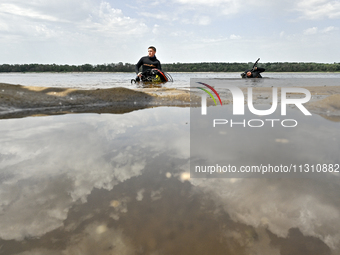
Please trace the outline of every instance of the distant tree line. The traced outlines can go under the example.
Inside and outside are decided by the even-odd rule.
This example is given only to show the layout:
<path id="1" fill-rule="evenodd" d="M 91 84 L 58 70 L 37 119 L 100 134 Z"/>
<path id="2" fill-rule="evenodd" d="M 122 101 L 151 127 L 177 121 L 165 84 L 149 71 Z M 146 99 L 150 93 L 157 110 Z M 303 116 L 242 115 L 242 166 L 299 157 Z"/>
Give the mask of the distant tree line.
<path id="1" fill-rule="evenodd" d="M 171 72 L 179 72 L 177 71 L 186 72 L 242 72 L 248 70 L 252 68 L 254 63 L 250 62 L 248 63 L 184 63 L 164 64 L 163 67 L 164 71 Z M 272 63 L 259 63 L 258 66 L 265 68 L 267 72 L 340 72 L 340 63 L 327 64 L 323 63 L 305 63 L 301 62 L 297 63 L 291 62 L 274 62 Z"/>
<path id="2" fill-rule="evenodd" d="M 4 64 L 0 65 L 0 72 L 134 72 L 135 65 L 133 64 L 119 62 L 117 63 L 94 65 L 89 64 L 77 65 L 38 64 Z M 253 62 L 245 63 L 221 63 L 214 62 L 208 63 L 182 63 L 162 64 L 162 69 L 167 72 L 242 72 L 253 67 Z M 267 72 L 340 72 L 340 63 L 335 63 L 331 64 L 327 63 L 315 63 L 311 62 L 309 63 L 297 62 L 275 62 L 271 63 L 261 63 L 257 66 L 265 68 Z"/>

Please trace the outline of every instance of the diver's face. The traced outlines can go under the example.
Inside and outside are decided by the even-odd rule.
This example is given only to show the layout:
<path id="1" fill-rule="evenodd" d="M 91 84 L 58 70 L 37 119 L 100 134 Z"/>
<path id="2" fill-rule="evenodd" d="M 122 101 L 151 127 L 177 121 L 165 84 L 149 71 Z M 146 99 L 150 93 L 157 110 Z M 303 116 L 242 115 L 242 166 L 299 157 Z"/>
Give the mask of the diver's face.
<path id="1" fill-rule="evenodd" d="M 148 49 L 148 56 L 150 57 L 154 57 L 156 52 L 152 49 L 150 49 L 152 48 Z"/>
<path id="2" fill-rule="evenodd" d="M 251 76 L 251 72 L 247 72 L 247 75 L 248 77 Z"/>

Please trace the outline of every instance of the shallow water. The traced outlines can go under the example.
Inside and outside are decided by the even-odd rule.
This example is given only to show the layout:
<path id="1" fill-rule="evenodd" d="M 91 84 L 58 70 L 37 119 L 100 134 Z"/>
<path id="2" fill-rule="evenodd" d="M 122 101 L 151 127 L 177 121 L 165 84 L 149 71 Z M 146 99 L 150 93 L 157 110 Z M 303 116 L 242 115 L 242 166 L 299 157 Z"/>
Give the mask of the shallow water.
<path id="1" fill-rule="evenodd" d="M 0 73 L 0 83 L 4 83 L 17 84 L 29 86 L 58 87 L 68 87 L 85 89 L 108 88 L 116 87 L 135 88 L 139 86 L 135 84 L 131 84 L 130 80 L 135 78 L 135 73 Z M 170 73 L 174 80 L 174 82 L 170 82 L 162 85 L 163 87 L 178 88 L 182 88 L 189 87 L 190 82 L 190 78 L 218 78 L 227 79 L 234 78 L 238 80 L 242 80 L 239 73 Z M 267 73 L 262 74 L 267 79 L 279 79 L 302 78 L 309 78 L 340 79 L 340 73 Z M 260 80 L 257 80 L 257 85 L 261 85 Z M 316 80 L 316 85 L 320 85 Z M 304 79 L 300 80 L 303 84 Z M 263 81 L 267 83 L 269 81 Z"/>
<path id="2" fill-rule="evenodd" d="M 340 146 L 340 118 L 334 118 L 332 122 L 327 115 L 321 116 L 317 114 L 306 116 L 297 108 L 287 107 L 287 115 L 281 115 L 281 105 L 279 104 L 274 114 L 261 116 L 255 115 L 246 107 L 244 115 L 233 115 L 233 107 L 229 105 L 207 108 L 207 115 L 201 115 L 201 108 L 190 108 L 191 167 L 191 176 L 198 178 L 312 178 L 329 180 L 333 178 L 340 178 L 340 162 L 339 158 Z M 216 165 L 221 166 L 228 166 L 228 170 L 233 166 L 236 171 L 214 172 L 200 172 L 208 166 L 215 166 L 212 170 L 216 170 Z M 266 105 L 256 104 L 255 108 L 259 110 L 266 110 L 270 108 Z M 251 166 L 254 172 L 244 172 L 250 170 Z M 197 171 L 194 170 L 197 165 Z"/>
<path id="3" fill-rule="evenodd" d="M 296 178 L 274 179 L 263 178 L 223 179 L 189 178 L 190 142 L 190 109 L 161 107 L 122 114 L 77 114 L 4 120 L 0 120 L 0 241 L 0 254 L 141 254 L 236 254 L 307 255 L 340 254 L 340 201 L 338 196 L 340 189 L 339 175 L 329 179 Z M 315 115 L 316 121 L 301 119 L 300 126 L 315 125 L 306 133 L 301 130 L 294 135 L 282 134 L 281 141 L 288 139 L 289 143 L 273 142 L 274 135 L 257 134 L 257 140 L 248 140 L 246 134 L 236 133 L 230 134 L 230 140 L 240 136 L 240 147 L 244 151 L 233 150 L 232 158 L 241 155 L 247 157 L 257 149 L 253 144 L 260 141 L 262 146 L 276 144 L 292 154 L 301 152 L 301 143 L 311 148 L 306 152 L 310 157 L 317 156 L 318 150 L 313 148 L 329 134 L 337 140 L 332 142 L 332 155 L 339 152 L 337 131 L 340 124 Z M 268 149 L 267 154 L 276 152 Z"/>

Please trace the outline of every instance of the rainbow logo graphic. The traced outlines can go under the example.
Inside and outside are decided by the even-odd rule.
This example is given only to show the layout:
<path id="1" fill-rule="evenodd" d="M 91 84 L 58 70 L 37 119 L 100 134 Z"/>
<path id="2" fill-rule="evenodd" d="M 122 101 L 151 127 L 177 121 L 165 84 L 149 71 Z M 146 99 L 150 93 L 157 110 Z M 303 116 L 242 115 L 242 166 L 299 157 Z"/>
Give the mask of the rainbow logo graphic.
<path id="1" fill-rule="evenodd" d="M 210 89 L 210 90 L 214 92 L 214 93 L 218 98 L 221 105 L 222 105 L 222 102 L 219 95 L 213 87 L 207 84 L 200 82 L 196 82 L 203 85 Z M 210 95 L 210 96 L 213 100 L 215 104 L 216 105 L 217 105 L 216 101 L 212 93 L 206 89 L 199 87 L 197 87 L 197 88 L 202 90 L 206 92 L 206 93 Z"/>

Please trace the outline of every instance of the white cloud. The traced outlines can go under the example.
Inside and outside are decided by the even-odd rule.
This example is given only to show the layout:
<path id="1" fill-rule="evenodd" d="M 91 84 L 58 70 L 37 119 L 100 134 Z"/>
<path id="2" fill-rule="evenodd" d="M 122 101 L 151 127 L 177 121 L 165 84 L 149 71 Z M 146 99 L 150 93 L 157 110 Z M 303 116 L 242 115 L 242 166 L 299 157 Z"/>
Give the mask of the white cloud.
<path id="1" fill-rule="evenodd" d="M 112 8 L 110 4 L 106 2 L 102 2 L 99 7 L 92 11 L 91 15 L 86 21 L 84 25 L 79 25 L 84 29 L 95 30 L 95 32 L 100 33 L 104 36 L 111 35 L 122 35 L 126 34 L 131 35 L 139 35 L 144 33 L 147 29 L 146 24 L 140 23 L 135 19 L 130 18 L 123 15 L 122 10 Z"/>
<path id="2" fill-rule="evenodd" d="M 233 0 L 212 0 L 208 1 L 204 0 L 176 0 L 176 2 L 178 2 L 182 4 L 197 5 L 214 6 L 216 6 L 227 3 L 233 3 Z"/>
<path id="3" fill-rule="evenodd" d="M 158 30 L 159 26 L 160 25 L 155 24 L 152 30 L 152 33 L 157 34 L 159 33 L 159 28 Z"/>
<path id="4" fill-rule="evenodd" d="M 48 15 L 41 13 L 40 12 L 29 8 L 27 9 L 17 5 L 13 4 L 8 4 L 4 3 L 6 4 L 0 4 L 0 13 L 3 13 L 11 15 L 16 15 L 24 17 L 49 21 L 62 21 L 56 17 Z"/>
<path id="5" fill-rule="evenodd" d="M 340 18 L 340 2 L 338 1 L 322 0 L 301 0 L 303 1 L 296 2 L 296 10 L 302 13 L 304 18 L 309 19 L 321 19 L 325 18 L 334 19 Z"/>
<path id="6" fill-rule="evenodd" d="M 328 26 L 330 27 L 327 27 L 321 31 L 324 33 L 326 33 L 338 30 L 338 28 L 333 26 Z"/>
<path id="7" fill-rule="evenodd" d="M 214 45 L 222 43 L 229 40 L 229 38 L 225 37 L 216 38 L 212 38 L 208 37 L 209 38 L 204 37 L 202 38 L 198 38 L 195 42 L 195 43 L 202 44 L 201 47 L 209 46 L 210 45 L 214 44 Z"/>
<path id="8" fill-rule="evenodd" d="M 92 63 L 128 62 L 133 63 L 138 60 L 143 49 L 151 43 L 166 48 L 168 58 L 161 58 L 162 62 L 223 61 L 247 61 L 249 57 L 241 47 L 251 47 L 254 40 L 260 41 L 268 47 L 258 54 L 265 55 L 277 42 L 278 34 L 282 38 L 289 40 L 295 34 L 300 36 L 314 33 L 328 35 L 327 44 L 331 44 L 329 36 L 335 44 L 339 37 L 338 33 L 332 33 L 337 30 L 336 24 L 309 24 L 307 19 L 326 18 L 338 19 L 339 5 L 336 1 L 317 0 L 279 1 L 264 0 L 260 2 L 253 0 L 246 1 L 222 0 L 174 0 L 168 1 L 160 0 L 152 1 L 146 6 L 144 1 L 118 3 L 112 0 L 34 0 L 30 1 L 16 0 L 2 0 L 0 6 L 0 39 L 2 46 L 0 53 L 5 63 L 23 63 L 32 62 L 81 64 L 85 62 Z M 270 58 L 275 61 L 287 61 L 286 56 L 290 55 L 296 57 L 296 61 L 304 61 L 311 58 L 310 54 L 299 51 L 298 55 L 292 53 L 298 48 L 299 40 L 287 47 L 283 45 L 282 51 L 270 52 Z M 198 42 L 202 38 L 210 38 L 211 42 L 219 41 L 223 36 L 227 40 L 223 43 L 216 45 L 216 52 L 205 55 L 197 49 L 209 48 L 209 40 Z M 328 56 L 327 62 L 334 62 L 338 58 L 335 53 L 329 54 L 324 52 L 319 54 L 323 59 L 316 59 L 317 54 L 313 55 L 316 62 L 323 61 Z M 302 32 L 290 21 L 304 17 L 306 31 Z M 233 53 L 221 56 L 220 52 L 224 51 L 227 43 L 228 49 L 234 49 Z M 180 55 L 176 54 L 179 45 L 187 49 Z M 259 27 L 252 29 L 245 29 L 255 22 Z M 320 45 L 326 37 L 319 37 Z M 284 26 L 286 33 L 280 34 Z M 126 52 L 115 50 L 125 48 Z M 313 26 L 318 27 L 317 31 L 313 31 Z M 321 47 L 315 47 L 319 52 Z"/>
<path id="9" fill-rule="evenodd" d="M 318 28 L 316 27 L 311 27 L 313 28 L 309 28 L 303 31 L 303 34 L 306 35 L 312 35 L 317 33 L 318 32 Z"/>
<path id="10" fill-rule="evenodd" d="M 231 36 L 230 34 L 230 39 L 235 40 L 241 39 L 241 36 L 239 35 L 232 34 Z"/>
<path id="11" fill-rule="evenodd" d="M 0 14 L 0 40 L 2 44 L 2 48 L 0 52 L 2 59 L 5 63 L 30 63 L 34 62 L 43 63 L 67 63 L 71 64 L 94 63 L 103 63 L 118 62 L 127 56 L 123 51 L 116 51 L 114 47 L 132 47 L 128 44 L 132 44 L 136 38 L 141 38 L 151 32 L 147 25 L 142 21 L 124 14 L 123 10 L 113 7 L 106 1 L 99 2 L 95 0 L 80 0 L 68 1 L 64 0 L 56 1 L 35 0 L 28 2 L 17 0 L 12 2 L 5 0 L 1 3 Z M 130 62 L 131 58 L 127 61 L 125 58 L 124 62 Z M 138 50 L 134 48 L 131 52 Z"/>
<path id="12" fill-rule="evenodd" d="M 211 22 L 210 18 L 207 16 L 203 16 L 196 19 L 198 19 L 198 24 L 201 25 L 205 25 L 205 26 L 210 24 Z"/>
<path id="13" fill-rule="evenodd" d="M 303 31 L 303 34 L 306 35 L 313 35 L 321 33 L 327 33 L 338 30 L 338 28 L 333 26 L 328 26 L 330 27 L 327 27 L 321 30 L 317 27 L 315 27 L 309 28 Z"/>
<path id="14" fill-rule="evenodd" d="M 0 24 L 5 23 L 1 27 L 9 26 L 12 34 L 20 34 L 27 38 L 31 35 L 45 35 L 48 37 L 59 37 L 62 32 L 65 36 L 74 37 L 74 33 L 80 32 L 89 37 L 89 41 L 93 37 L 93 32 L 98 36 L 110 37 L 114 36 L 135 35 L 141 35 L 147 31 L 147 26 L 143 23 L 137 20 L 124 15 L 122 10 L 113 8 L 108 2 L 103 1 L 98 5 L 86 1 L 82 4 L 78 4 L 74 17 L 67 11 L 62 13 L 58 8 L 53 10 L 55 2 L 45 2 L 40 6 L 36 2 L 32 2 L 28 7 L 23 3 L 13 4 L 5 3 L 0 5 Z M 68 6 L 63 6 L 68 10 L 73 7 L 73 3 Z M 62 6 L 67 3 L 61 3 Z"/>
<path id="15" fill-rule="evenodd" d="M 213 0 L 209 1 L 203 0 L 174 0 L 174 2 L 179 3 L 183 5 L 187 8 L 195 8 L 200 11 L 210 11 L 207 8 L 213 9 L 214 7 L 218 7 L 218 9 L 214 9 L 216 15 L 220 14 L 225 15 L 235 14 L 249 10 L 253 9 L 267 9 L 271 11 L 271 13 L 276 12 L 276 10 L 287 11 L 296 11 L 302 13 L 302 17 L 308 19 L 320 19 L 325 18 L 336 19 L 340 17 L 340 2 L 332 0 L 307 0 L 289 1 L 285 0 L 273 1 L 263 1 L 259 2 L 254 0 L 245 1 L 241 0 L 240 1 L 226 0 Z M 197 7 L 203 7 L 203 9 L 197 9 Z"/>
<path id="16" fill-rule="evenodd" d="M 211 17 L 222 15 L 228 16 L 229 15 L 238 13 L 242 8 L 243 4 L 247 4 L 239 1 L 227 0 L 213 0 L 209 1 L 203 0 L 174 0 L 175 4 L 179 4 L 178 3 L 182 4 L 181 10 L 184 6 L 185 9 L 193 11 L 197 14 L 197 13 L 201 13 L 206 16 L 208 12 L 209 14 L 210 12 Z"/>
<path id="17" fill-rule="evenodd" d="M 0 31 L 8 31 L 8 27 L 9 27 L 5 22 L 0 20 Z"/>
<path id="18" fill-rule="evenodd" d="M 196 15 L 190 18 L 185 18 L 181 19 L 181 22 L 185 24 L 189 24 L 198 25 L 206 26 L 210 24 L 211 22 L 211 20 L 209 16 L 206 16 Z"/>
<path id="19" fill-rule="evenodd" d="M 173 13 L 161 12 L 155 13 L 143 12 L 139 12 L 139 15 L 145 17 L 152 19 L 157 19 L 167 21 L 171 21 L 178 20 L 177 14 Z"/>
<path id="20" fill-rule="evenodd" d="M 179 30 L 175 31 L 174 31 L 170 33 L 170 36 L 175 37 L 185 38 L 192 37 L 194 35 L 193 31 Z"/>

